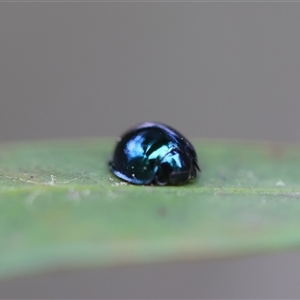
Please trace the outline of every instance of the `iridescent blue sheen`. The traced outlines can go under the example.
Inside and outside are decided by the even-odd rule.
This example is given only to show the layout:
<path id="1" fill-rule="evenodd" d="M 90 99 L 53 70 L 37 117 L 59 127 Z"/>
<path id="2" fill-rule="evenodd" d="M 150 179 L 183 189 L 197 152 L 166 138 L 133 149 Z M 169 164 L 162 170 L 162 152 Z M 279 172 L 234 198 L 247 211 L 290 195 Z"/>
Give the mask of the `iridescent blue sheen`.
<path id="1" fill-rule="evenodd" d="M 197 171 L 201 171 L 197 163 L 197 156 L 194 147 L 184 136 L 174 129 L 161 123 L 146 122 L 136 126 L 125 133 L 120 139 L 116 146 L 112 160 L 109 164 L 112 172 L 118 177 L 133 184 L 142 185 L 152 184 L 165 185 L 177 185 L 197 176 Z"/>

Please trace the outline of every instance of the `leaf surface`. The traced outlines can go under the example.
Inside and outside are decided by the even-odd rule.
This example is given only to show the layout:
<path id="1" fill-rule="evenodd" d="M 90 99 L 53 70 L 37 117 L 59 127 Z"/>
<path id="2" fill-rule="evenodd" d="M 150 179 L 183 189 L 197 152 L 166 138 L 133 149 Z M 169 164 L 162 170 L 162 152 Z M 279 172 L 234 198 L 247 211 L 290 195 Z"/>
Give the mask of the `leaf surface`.
<path id="1" fill-rule="evenodd" d="M 119 180 L 110 173 L 106 166 L 115 143 L 109 139 L 88 139 L 80 140 L 40 142 L 25 144 L 5 144 L 0 147 L 0 279 L 29 273 L 74 268 L 171 261 L 198 260 L 249 254 L 293 248 L 300 245 L 300 150 L 298 146 L 280 144 L 198 140 L 194 141 L 202 173 L 198 179 L 185 185 L 175 187 L 133 186 Z"/>

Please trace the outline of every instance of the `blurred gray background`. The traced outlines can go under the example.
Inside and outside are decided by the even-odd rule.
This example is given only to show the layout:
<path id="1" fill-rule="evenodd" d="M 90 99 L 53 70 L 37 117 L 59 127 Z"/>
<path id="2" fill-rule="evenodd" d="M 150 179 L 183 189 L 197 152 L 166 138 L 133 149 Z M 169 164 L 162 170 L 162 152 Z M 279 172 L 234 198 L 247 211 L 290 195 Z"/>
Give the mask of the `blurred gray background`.
<path id="1" fill-rule="evenodd" d="M 0 5 L 0 141 L 24 140 L 90 136 L 117 136 L 128 127 L 145 120 L 162 121 L 175 127 L 189 137 L 252 139 L 300 142 L 300 100 L 300 3 L 234 2 L 219 3 L 215 2 L 190 3 L 118 2 L 70 3 L 66 2 L 44 3 L 39 2 L 21 3 L 2 3 Z M 60 277 L 45 277 L 44 284 L 36 284 L 38 278 L 0 283 L 0 297 L 30 297 L 34 289 L 36 297 L 122 297 L 198 297 L 299 298 L 300 289 L 294 278 L 299 278 L 298 263 L 300 255 L 295 253 L 238 260 L 206 263 L 194 265 L 144 267 L 105 271 L 97 275 L 92 273 L 83 275 L 79 279 L 71 274 L 62 281 Z M 160 282 L 166 282 L 167 290 Z M 100 278 L 94 283 L 91 278 Z M 79 284 L 82 294 L 78 293 Z"/>
<path id="2" fill-rule="evenodd" d="M 62 137 L 118 135 L 125 129 L 138 122 L 149 120 L 162 121 L 174 126 L 188 136 L 197 137 L 278 140 L 289 141 L 300 141 L 299 119 L 300 103 L 299 99 L 300 91 L 300 3 L 185 3 L 139 3 L 133 2 L 115 3 L 42 3 L 33 2 L 29 3 L 0 3 L 0 141 L 26 139 L 44 139 Z"/>

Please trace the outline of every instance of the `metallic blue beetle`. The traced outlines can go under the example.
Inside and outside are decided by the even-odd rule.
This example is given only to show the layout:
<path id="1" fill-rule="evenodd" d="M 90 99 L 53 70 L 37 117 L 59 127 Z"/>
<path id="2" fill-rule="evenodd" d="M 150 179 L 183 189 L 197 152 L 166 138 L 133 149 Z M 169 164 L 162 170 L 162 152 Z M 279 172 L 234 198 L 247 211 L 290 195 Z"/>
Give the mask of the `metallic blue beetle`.
<path id="1" fill-rule="evenodd" d="M 116 146 L 114 154 L 112 159 L 109 163 L 112 172 L 118 177 L 133 184 L 141 185 L 145 185 L 153 183 L 160 185 L 177 185 L 197 176 L 197 171 L 201 171 L 197 163 L 197 156 L 194 148 L 191 143 L 176 130 L 166 125 L 160 123 L 146 122 L 136 126 L 125 133 L 120 139 Z"/>

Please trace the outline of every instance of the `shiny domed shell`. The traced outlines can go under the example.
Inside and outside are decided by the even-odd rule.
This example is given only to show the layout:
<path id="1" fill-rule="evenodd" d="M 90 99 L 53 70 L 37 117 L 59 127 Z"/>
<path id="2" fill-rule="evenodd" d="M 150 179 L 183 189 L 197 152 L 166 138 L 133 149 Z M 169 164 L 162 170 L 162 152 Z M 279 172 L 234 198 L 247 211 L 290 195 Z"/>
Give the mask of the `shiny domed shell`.
<path id="1" fill-rule="evenodd" d="M 184 136 L 174 129 L 164 124 L 151 122 L 145 122 L 130 129 L 121 136 L 115 148 L 112 159 L 109 163 L 111 171 L 118 177 L 130 183 L 140 185 L 154 184 L 161 185 L 176 185 L 181 184 L 191 179 L 196 178 L 198 170 L 200 172 L 197 161 L 197 156 L 194 147 Z"/>

